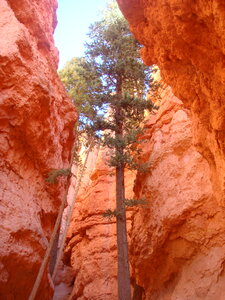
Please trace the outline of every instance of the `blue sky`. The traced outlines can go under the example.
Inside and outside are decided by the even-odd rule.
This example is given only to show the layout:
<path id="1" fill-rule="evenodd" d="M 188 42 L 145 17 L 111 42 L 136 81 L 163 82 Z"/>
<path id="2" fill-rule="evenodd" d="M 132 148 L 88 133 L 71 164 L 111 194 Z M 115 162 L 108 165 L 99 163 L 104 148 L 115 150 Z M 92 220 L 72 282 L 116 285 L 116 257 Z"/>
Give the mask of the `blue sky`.
<path id="1" fill-rule="evenodd" d="M 99 11 L 107 4 L 107 0 L 58 0 L 58 7 L 57 14 L 58 24 L 56 28 L 54 36 L 56 45 L 59 50 L 60 60 L 59 65 L 59 69 L 62 68 L 67 61 L 76 56 L 82 56 L 84 52 L 83 44 L 85 41 L 88 30 L 89 25 L 98 19 L 99 15 Z"/>

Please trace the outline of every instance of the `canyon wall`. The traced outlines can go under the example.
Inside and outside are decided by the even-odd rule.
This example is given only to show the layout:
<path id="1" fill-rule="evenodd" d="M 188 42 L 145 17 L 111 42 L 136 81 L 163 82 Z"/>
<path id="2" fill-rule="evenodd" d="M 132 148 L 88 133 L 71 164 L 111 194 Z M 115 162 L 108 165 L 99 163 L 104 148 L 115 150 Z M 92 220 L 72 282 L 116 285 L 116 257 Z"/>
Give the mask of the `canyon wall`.
<path id="1" fill-rule="evenodd" d="M 23 0 L 19 1 L 7 0 L 0 0 L 0 104 L 0 122 L 1 126 L 0 147 L 1 162 L 0 175 L 1 196 L 0 209 L 1 222 L 0 233 L 0 299 L 27 299 L 32 287 L 50 237 L 58 211 L 68 183 L 67 179 L 60 179 L 56 185 L 47 184 L 45 180 L 51 169 L 65 168 L 69 166 L 72 145 L 74 137 L 73 128 L 76 117 L 73 107 L 66 95 L 63 87 L 57 76 L 58 54 L 53 41 L 53 32 L 56 25 L 56 14 L 57 0 L 43 0 L 35 1 Z M 52 291 L 49 285 L 48 271 L 46 270 L 39 295 L 39 299 L 51 299 Z"/>
<path id="2" fill-rule="evenodd" d="M 160 68 L 163 80 L 171 86 L 174 93 L 190 111 L 192 135 L 192 139 L 189 138 L 189 150 L 184 150 L 183 142 L 179 143 L 179 138 L 172 133 L 170 126 L 164 125 L 158 136 L 154 134 L 155 123 L 149 126 L 151 140 L 149 146 L 147 158 L 152 165 L 151 176 L 145 178 L 138 176 L 139 186 L 135 187 L 136 193 L 147 196 L 151 204 L 148 210 L 140 211 L 135 216 L 133 222 L 131 253 L 131 259 L 136 280 L 145 290 L 145 299 L 174 299 L 224 299 L 224 263 L 225 259 L 224 250 L 224 196 L 225 162 L 224 158 L 225 144 L 225 105 L 224 101 L 225 87 L 225 73 L 224 69 L 225 61 L 225 3 L 221 0 L 201 1 L 163 0 L 159 1 L 151 0 L 118 0 L 119 5 L 128 21 L 134 34 L 143 45 L 142 56 L 146 64 L 156 63 Z M 167 130 L 173 150 L 169 150 L 165 145 L 163 130 Z M 173 118 L 182 118 L 187 117 L 182 113 L 176 113 Z M 185 129 L 184 136 L 189 132 Z"/>
<path id="3" fill-rule="evenodd" d="M 134 189 L 136 196 L 145 198 L 148 203 L 146 207 L 140 207 L 133 217 L 130 250 L 130 259 L 133 272 L 132 276 L 137 284 L 143 288 L 143 299 L 150 300 L 177 300 L 200 299 L 209 300 L 216 299 L 220 300 L 224 299 L 224 288 L 225 276 L 224 272 L 225 250 L 224 242 L 225 226 L 225 216 L 224 209 L 218 205 L 211 180 L 211 172 L 209 163 L 195 148 L 192 143 L 192 124 L 189 110 L 185 109 L 183 103 L 174 96 L 168 87 L 163 93 L 163 99 L 158 113 L 145 124 L 146 132 L 144 137 L 148 140 L 143 149 L 142 161 L 149 163 L 149 172 L 145 174 L 137 174 Z"/>
<path id="4" fill-rule="evenodd" d="M 225 194 L 225 185 L 224 181 L 225 177 L 225 162 L 224 158 L 225 150 L 225 104 L 224 100 L 225 88 L 225 73 L 224 69 L 225 63 L 225 4 L 223 0 L 211 0 L 207 1 L 201 0 L 194 1 L 184 0 L 117 0 L 120 7 L 130 24 L 132 31 L 137 38 L 144 46 L 142 50 L 142 56 L 146 64 L 150 65 L 154 63 L 158 65 L 161 71 L 162 77 L 167 84 L 171 86 L 174 93 L 191 111 L 193 127 L 193 142 L 198 151 L 207 159 L 210 165 L 214 193 L 216 196 L 218 203 L 224 206 Z"/>
<path id="5" fill-rule="evenodd" d="M 225 4 L 223 0 L 198 1 L 178 0 L 118 0 L 120 6 L 138 40 L 144 45 L 142 56 L 146 64 L 156 63 L 160 67 L 163 80 L 172 87 L 173 94 L 169 87 L 163 91 L 160 108 L 156 115 L 150 115 L 145 127 L 147 143 L 143 147 L 142 161 L 149 164 L 149 172 L 145 174 L 126 173 L 128 197 L 135 194 L 146 199 L 147 204 L 128 212 L 128 222 L 132 283 L 142 292 L 142 300 L 224 300 L 225 275 L 224 271 L 225 251 L 224 235 L 225 231 L 224 197 L 225 105 L 223 99 L 225 92 Z M 69 166 L 73 138 L 73 126 L 76 116 L 57 75 L 57 53 L 52 38 L 56 20 L 56 0 L 28 1 L 0 0 L 0 104 L 0 119 L 1 129 L 0 144 L 1 166 L 0 176 L 1 192 L 0 213 L 1 217 L 0 240 L 1 244 L 0 259 L 0 299 L 27 299 L 32 287 L 51 234 L 61 201 L 64 196 L 68 180 L 62 177 L 55 186 L 47 184 L 45 180 L 50 169 L 65 168 Z M 88 185 L 83 188 L 78 198 L 67 240 L 64 261 L 72 267 L 75 278 L 72 299 L 87 300 L 117 300 L 115 219 L 105 219 L 101 214 L 109 208 L 114 209 L 115 182 L 112 172 L 106 164 L 107 157 L 105 151 L 100 151 Z M 49 282 L 48 270 L 46 270 L 37 299 L 50 299 L 53 292 Z"/>

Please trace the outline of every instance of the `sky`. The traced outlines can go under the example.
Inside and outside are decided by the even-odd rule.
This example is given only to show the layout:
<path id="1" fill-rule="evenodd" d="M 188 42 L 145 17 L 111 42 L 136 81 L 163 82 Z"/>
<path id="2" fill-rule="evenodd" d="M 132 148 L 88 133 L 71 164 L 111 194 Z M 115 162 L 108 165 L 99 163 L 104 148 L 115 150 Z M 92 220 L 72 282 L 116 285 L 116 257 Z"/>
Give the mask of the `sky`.
<path id="1" fill-rule="evenodd" d="M 57 14 L 58 24 L 55 31 L 54 37 L 56 46 L 59 51 L 59 70 L 63 67 L 67 61 L 74 57 L 83 56 L 84 50 L 83 43 L 85 42 L 86 36 L 88 32 L 88 28 L 90 24 L 98 20 L 99 16 L 99 11 L 105 7 L 107 0 L 58 0 L 58 5 Z"/>

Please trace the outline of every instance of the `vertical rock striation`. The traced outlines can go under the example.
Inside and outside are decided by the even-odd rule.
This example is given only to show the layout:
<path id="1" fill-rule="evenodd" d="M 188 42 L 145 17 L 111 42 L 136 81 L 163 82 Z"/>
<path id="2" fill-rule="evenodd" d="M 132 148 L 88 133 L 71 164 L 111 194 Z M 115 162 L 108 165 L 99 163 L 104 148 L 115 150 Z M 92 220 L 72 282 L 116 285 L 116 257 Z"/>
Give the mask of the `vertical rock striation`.
<path id="1" fill-rule="evenodd" d="M 70 159 L 73 140 L 73 126 L 76 116 L 72 106 L 57 75 L 58 54 L 53 41 L 53 32 L 56 25 L 56 8 L 58 3 L 54 0 L 45 0 L 35 1 L 23 0 L 19 1 L 7 0 L 1 0 L 0 7 L 0 102 L 0 153 L 1 157 L 0 180 L 1 191 L 0 214 L 1 219 L 0 238 L 1 247 L 0 254 L 0 299 L 27 299 L 33 284 L 51 234 L 61 201 L 64 196 L 67 183 L 67 179 L 60 179 L 56 185 L 48 185 L 44 180 L 51 169 L 63 168 L 68 167 Z M 52 292 L 50 288 L 46 271 L 38 299 L 49 299 Z"/>

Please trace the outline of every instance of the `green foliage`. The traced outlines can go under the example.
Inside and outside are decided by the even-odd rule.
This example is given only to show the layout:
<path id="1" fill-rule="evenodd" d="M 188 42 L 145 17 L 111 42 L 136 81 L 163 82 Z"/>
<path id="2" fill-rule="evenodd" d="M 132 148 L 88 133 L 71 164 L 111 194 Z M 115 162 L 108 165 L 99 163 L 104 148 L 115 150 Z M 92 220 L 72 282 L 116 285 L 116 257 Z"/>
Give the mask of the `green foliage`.
<path id="1" fill-rule="evenodd" d="M 121 165 L 128 168 L 140 170 L 139 163 L 141 151 L 139 137 L 143 132 L 140 126 L 144 119 L 144 110 L 152 111 L 158 109 L 152 102 L 145 99 L 150 86 L 155 95 L 158 88 L 157 83 L 154 83 L 152 76 L 152 69 L 144 65 L 141 60 L 139 55 L 140 45 L 130 32 L 128 24 L 119 10 L 115 1 L 110 1 L 100 21 L 96 22 L 90 26 L 89 39 L 86 45 L 86 53 L 84 58 L 75 58 L 66 64 L 63 70 L 59 72 L 61 78 L 79 113 L 79 124 L 77 127 L 81 137 L 82 143 L 93 138 L 104 146 L 111 149 L 111 158 L 109 162 L 110 165 L 116 167 Z"/>
<path id="2" fill-rule="evenodd" d="M 146 205 L 147 203 L 145 199 L 138 199 L 134 198 L 132 199 L 125 199 L 124 202 L 125 206 L 130 207 L 132 207 L 140 205 Z M 111 220 L 112 217 L 117 217 L 119 214 L 117 210 L 115 209 L 113 210 L 110 209 L 106 210 L 103 214 L 102 213 L 103 217 L 109 218 Z"/>
<path id="3" fill-rule="evenodd" d="M 133 198 L 135 199 L 125 199 L 125 201 L 124 201 L 126 206 L 131 207 L 133 207 L 139 205 L 146 205 L 147 203 L 145 199 L 137 199 Z"/>
<path id="4" fill-rule="evenodd" d="M 86 126 L 90 124 L 91 120 L 95 119 L 97 116 L 97 111 L 99 110 L 99 106 L 96 100 L 93 96 L 96 93 L 101 89 L 101 82 L 95 69 L 91 65 L 87 63 L 85 58 L 74 58 L 68 62 L 63 69 L 59 71 L 59 75 L 66 88 L 67 92 L 72 99 L 75 106 L 79 114 L 79 121 L 77 125 L 78 138 L 82 137 L 84 140 L 84 135 Z"/>
<path id="5" fill-rule="evenodd" d="M 86 58 L 96 70 L 101 78 L 105 90 L 107 94 L 114 93 L 116 92 L 116 87 L 118 80 L 121 80 L 122 89 L 131 95 L 138 94 L 138 96 L 143 95 L 146 82 L 149 86 L 150 76 L 149 68 L 144 65 L 141 60 L 139 55 L 140 45 L 134 38 L 130 32 L 128 24 L 120 12 L 115 3 L 111 3 L 106 10 L 105 14 L 101 20 L 91 25 L 89 35 L 90 41 L 86 45 L 87 50 L 86 53 Z"/>
<path id="6" fill-rule="evenodd" d="M 57 178 L 59 177 L 66 176 L 64 177 L 71 175 L 71 169 L 69 168 L 65 169 L 61 169 L 53 170 L 52 171 L 48 173 L 48 177 L 46 179 L 47 182 L 51 184 L 53 184 L 57 182 Z"/>
<path id="7" fill-rule="evenodd" d="M 116 210 L 113 210 L 109 209 L 105 211 L 102 215 L 102 216 L 110 219 L 110 221 L 112 217 L 116 217 L 117 215 Z"/>
<path id="8" fill-rule="evenodd" d="M 153 68 L 145 66 L 142 62 L 139 55 L 140 45 L 130 32 L 128 24 L 119 10 L 115 1 L 109 1 L 106 9 L 100 21 L 96 22 L 90 26 L 89 39 L 86 45 L 86 53 L 84 58 L 75 58 L 68 62 L 64 68 L 59 74 L 79 113 L 79 123 L 78 127 L 82 142 L 87 141 L 91 138 L 105 147 L 111 149 L 109 164 L 114 167 L 121 166 L 131 169 L 144 170 L 143 166 L 140 166 L 141 144 L 139 137 L 143 134 L 143 129 L 139 126 L 144 120 L 144 114 L 145 110 L 153 111 L 159 109 L 150 100 L 146 100 L 147 93 L 149 90 L 149 84 L 155 99 L 159 87 L 158 83 L 155 83 L 152 76 Z"/>
<path id="9" fill-rule="evenodd" d="M 142 63 L 139 55 L 140 45 L 134 38 L 130 32 L 127 22 L 122 16 L 115 3 L 111 2 L 108 7 L 104 16 L 101 20 L 93 24 L 90 28 L 89 36 L 90 40 L 86 45 L 87 49 L 86 54 L 87 63 L 94 67 L 101 81 L 101 87 L 98 92 L 92 95 L 92 99 L 98 103 L 99 113 L 86 127 L 87 131 L 106 147 L 111 149 L 111 157 L 109 164 L 114 167 L 121 166 L 133 169 L 137 169 L 139 164 L 140 150 L 138 139 L 142 132 L 140 124 L 144 119 L 144 111 L 149 110 L 158 109 L 151 101 L 146 101 L 146 95 L 149 88 L 149 83 L 153 81 L 151 68 L 147 67 Z"/>

